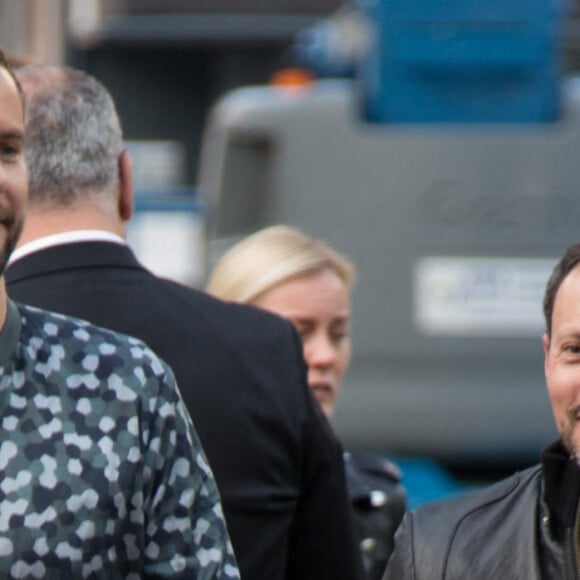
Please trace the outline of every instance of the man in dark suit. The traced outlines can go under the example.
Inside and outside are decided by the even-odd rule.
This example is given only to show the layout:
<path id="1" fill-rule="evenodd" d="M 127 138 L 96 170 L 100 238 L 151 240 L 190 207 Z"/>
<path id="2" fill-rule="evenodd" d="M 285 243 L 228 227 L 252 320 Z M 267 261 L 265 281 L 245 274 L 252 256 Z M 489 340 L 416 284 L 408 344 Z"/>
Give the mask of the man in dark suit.
<path id="1" fill-rule="evenodd" d="M 89 75 L 68 69 L 26 67 L 16 72 L 26 95 L 26 151 L 30 181 L 28 213 L 20 242 L 5 276 L 13 299 L 83 318 L 97 324 L 141 338 L 172 366 L 218 483 L 230 534 L 243 578 L 250 580 L 283 579 L 349 579 L 359 577 L 360 567 L 353 537 L 340 448 L 307 389 L 301 344 L 289 324 L 260 310 L 219 302 L 205 294 L 155 276 L 141 266 L 123 240 L 126 221 L 132 216 L 133 202 L 130 159 L 122 147 L 122 133 L 113 102 L 104 87 Z"/>

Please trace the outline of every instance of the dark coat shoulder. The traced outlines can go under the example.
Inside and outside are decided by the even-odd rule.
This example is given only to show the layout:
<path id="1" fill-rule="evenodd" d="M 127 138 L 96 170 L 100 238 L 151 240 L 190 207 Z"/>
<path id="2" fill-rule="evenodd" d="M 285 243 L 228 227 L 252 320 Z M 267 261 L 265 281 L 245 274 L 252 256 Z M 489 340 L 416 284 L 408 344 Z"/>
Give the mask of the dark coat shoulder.
<path id="1" fill-rule="evenodd" d="M 9 294 L 13 299 L 88 320 L 100 326 L 140 338 L 172 367 L 185 403 L 193 419 L 218 484 L 232 542 L 243 577 L 276 580 L 288 578 L 315 579 L 326 577 L 349 580 L 356 576 L 357 556 L 354 547 L 342 461 L 342 449 L 308 390 L 300 340 L 291 324 L 269 313 L 247 306 L 224 303 L 200 291 L 158 278 L 141 266 L 127 246 L 106 242 L 79 242 L 48 248 L 26 256 L 9 266 L 6 276 Z"/>

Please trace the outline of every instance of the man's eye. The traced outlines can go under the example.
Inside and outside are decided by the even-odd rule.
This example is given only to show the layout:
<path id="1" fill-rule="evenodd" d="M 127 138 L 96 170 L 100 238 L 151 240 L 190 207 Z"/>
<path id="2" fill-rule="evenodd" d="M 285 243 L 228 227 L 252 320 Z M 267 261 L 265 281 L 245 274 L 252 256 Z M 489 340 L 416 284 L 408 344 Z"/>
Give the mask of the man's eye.
<path id="1" fill-rule="evenodd" d="M 573 344 L 575 345 L 569 345 L 565 347 L 565 351 L 571 354 L 575 355 L 580 354 L 580 345 Z"/>
<path id="2" fill-rule="evenodd" d="M 5 145 L 1 147 L 0 148 L 0 152 L 3 157 L 9 158 L 18 156 L 20 153 L 20 148 L 10 145 Z"/>

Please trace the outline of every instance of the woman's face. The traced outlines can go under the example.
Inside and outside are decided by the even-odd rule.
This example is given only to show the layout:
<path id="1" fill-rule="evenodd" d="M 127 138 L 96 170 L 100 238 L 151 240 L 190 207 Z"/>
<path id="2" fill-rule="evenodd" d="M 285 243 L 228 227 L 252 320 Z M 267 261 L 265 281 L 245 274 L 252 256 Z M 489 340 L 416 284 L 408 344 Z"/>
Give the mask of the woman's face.
<path id="1" fill-rule="evenodd" d="M 349 295 L 344 283 L 333 270 L 327 269 L 316 273 L 289 280 L 278 285 L 266 292 L 254 304 L 285 318 L 294 324 L 303 342 L 304 355 L 308 368 L 308 383 L 325 414 L 330 418 L 333 413 L 337 396 L 343 376 L 350 362 L 351 355 Z"/>

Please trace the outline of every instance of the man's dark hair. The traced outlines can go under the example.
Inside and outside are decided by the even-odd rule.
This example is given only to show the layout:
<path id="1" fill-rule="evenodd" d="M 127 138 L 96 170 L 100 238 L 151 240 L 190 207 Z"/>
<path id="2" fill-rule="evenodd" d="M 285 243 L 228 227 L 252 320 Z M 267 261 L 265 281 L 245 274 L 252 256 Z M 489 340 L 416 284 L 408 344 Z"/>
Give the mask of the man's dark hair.
<path id="1" fill-rule="evenodd" d="M 10 68 L 8 62 L 8 60 L 6 54 L 3 50 L 4 49 L 0 48 L 0 66 L 4 67 L 4 68 L 8 69 Z"/>
<path id="2" fill-rule="evenodd" d="M 545 319 L 547 335 L 551 337 L 552 323 L 552 316 L 556 295 L 563 281 L 574 268 L 580 264 L 580 243 L 574 243 L 568 247 L 564 255 L 555 267 L 548 282 L 544 296 L 543 303 L 543 310 Z"/>
<path id="3" fill-rule="evenodd" d="M 0 46 L 0 68 L 4 68 L 9 74 L 15 82 L 19 95 L 21 102 L 23 111 L 24 113 L 24 94 L 21 85 L 18 80 L 14 74 L 10 59 L 3 49 Z"/>

